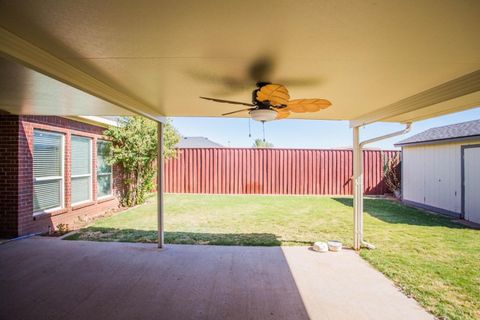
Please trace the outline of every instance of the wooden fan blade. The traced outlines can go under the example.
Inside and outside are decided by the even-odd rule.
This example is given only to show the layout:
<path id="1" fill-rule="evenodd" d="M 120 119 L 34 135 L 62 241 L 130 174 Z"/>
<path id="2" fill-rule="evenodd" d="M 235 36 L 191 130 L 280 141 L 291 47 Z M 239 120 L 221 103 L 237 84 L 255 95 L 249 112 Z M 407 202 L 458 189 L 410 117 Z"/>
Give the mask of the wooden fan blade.
<path id="1" fill-rule="evenodd" d="M 277 111 L 276 121 L 277 120 L 278 120 L 286 118 L 290 115 L 290 111 L 284 109 L 280 109 L 275 111 Z"/>
<path id="2" fill-rule="evenodd" d="M 324 109 L 328 108 L 331 104 L 331 102 L 327 100 L 323 99 L 294 99 L 296 100 L 292 100 L 287 103 L 287 107 L 289 111 L 297 113 L 313 112 L 317 112 L 323 109 Z"/>
<path id="3" fill-rule="evenodd" d="M 225 103 L 241 105 L 250 106 L 254 106 L 253 104 L 249 103 L 240 102 L 227 100 L 213 98 L 205 97 L 202 96 L 199 98 L 212 101 L 221 103 Z"/>
<path id="4" fill-rule="evenodd" d="M 269 84 L 260 88 L 257 92 L 256 99 L 262 102 L 269 101 L 271 106 L 279 105 L 283 105 L 287 104 L 287 103 L 290 98 L 288 91 L 283 85 L 275 84 Z"/>
<path id="5" fill-rule="evenodd" d="M 230 115 L 233 114 L 241 112 L 248 111 L 255 109 L 256 108 L 245 108 L 247 109 L 243 109 L 230 112 L 222 114 L 222 116 Z"/>

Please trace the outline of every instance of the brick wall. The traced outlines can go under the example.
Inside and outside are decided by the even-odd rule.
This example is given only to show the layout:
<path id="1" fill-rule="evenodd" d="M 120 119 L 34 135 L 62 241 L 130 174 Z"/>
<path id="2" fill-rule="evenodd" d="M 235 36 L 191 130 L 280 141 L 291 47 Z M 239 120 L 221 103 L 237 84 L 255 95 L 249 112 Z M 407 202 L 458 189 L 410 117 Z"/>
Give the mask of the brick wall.
<path id="1" fill-rule="evenodd" d="M 8 163 L 16 163 L 1 169 L 1 174 L 7 177 L 2 185 L 2 190 L 11 188 L 11 198 L 3 194 L 1 200 L 9 200 L 0 206 L 2 214 L 2 223 L 5 219 L 8 228 L 0 229 L 0 235 L 16 236 L 52 230 L 60 223 L 67 224 L 72 228 L 80 220 L 88 220 L 93 217 L 102 214 L 107 210 L 118 207 L 118 201 L 117 197 L 121 179 L 119 167 L 113 167 L 113 196 L 97 200 L 96 191 L 96 141 L 102 138 L 103 128 L 55 116 L 0 116 L 1 122 L 0 134 L 7 136 L 3 143 L 0 148 L 13 151 L 7 152 L 4 157 L 10 157 Z M 64 134 L 65 147 L 64 170 L 64 208 L 51 212 L 33 216 L 33 129 L 40 129 Z M 92 178 L 93 184 L 92 201 L 73 206 L 71 202 L 71 183 L 70 176 L 71 172 L 70 143 L 72 134 L 92 138 Z M 16 131 L 11 129 L 16 127 Z M 9 145 L 5 141 L 10 141 Z"/>
<path id="2" fill-rule="evenodd" d="M 17 116 L 4 115 L 0 115 L 0 202 L 0 236 L 13 235 L 17 234 L 18 224 L 17 214 L 18 208 L 18 165 L 18 142 L 19 120 Z"/>

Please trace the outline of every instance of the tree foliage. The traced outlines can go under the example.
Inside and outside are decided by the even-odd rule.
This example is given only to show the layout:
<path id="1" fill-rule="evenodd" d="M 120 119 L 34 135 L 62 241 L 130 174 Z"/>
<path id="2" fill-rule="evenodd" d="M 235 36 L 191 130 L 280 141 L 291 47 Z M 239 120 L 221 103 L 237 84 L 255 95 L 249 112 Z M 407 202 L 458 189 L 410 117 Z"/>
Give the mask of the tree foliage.
<path id="1" fill-rule="evenodd" d="M 104 133 L 105 136 L 109 137 L 112 143 L 110 155 L 107 161 L 111 164 L 119 165 L 122 170 L 123 178 L 123 186 L 121 203 L 125 206 L 132 206 L 143 203 L 148 192 L 153 189 L 153 179 L 156 173 L 156 166 L 154 165 L 157 157 L 157 125 L 155 122 L 139 116 L 133 116 L 119 119 L 118 126 L 110 126 Z M 179 142 L 179 135 L 173 126 L 168 121 L 164 126 L 163 134 L 164 138 L 164 150 L 163 154 L 166 159 L 171 158 L 176 156 L 176 149 L 173 147 Z"/>
<path id="2" fill-rule="evenodd" d="M 275 146 L 272 143 L 265 141 L 261 139 L 256 139 L 253 145 L 254 148 L 272 148 Z"/>

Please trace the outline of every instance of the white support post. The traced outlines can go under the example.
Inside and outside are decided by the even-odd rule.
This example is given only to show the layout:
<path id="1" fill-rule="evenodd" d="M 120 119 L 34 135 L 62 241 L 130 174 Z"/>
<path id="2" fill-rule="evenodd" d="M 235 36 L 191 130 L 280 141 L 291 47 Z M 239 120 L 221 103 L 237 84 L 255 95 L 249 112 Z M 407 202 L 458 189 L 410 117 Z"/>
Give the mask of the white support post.
<path id="1" fill-rule="evenodd" d="M 158 248 L 163 250 L 164 246 L 164 214 L 163 183 L 164 172 L 163 143 L 163 125 L 160 121 L 157 124 L 157 138 L 158 142 L 157 155 L 157 217 L 158 239 Z"/>
<path id="2" fill-rule="evenodd" d="M 353 194 L 354 228 L 354 242 L 353 246 L 355 250 L 359 250 L 361 246 L 363 239 L 363 156 L 362 147 L 360 143 L 359 130 L 358 126 L 353 128 Z"/>

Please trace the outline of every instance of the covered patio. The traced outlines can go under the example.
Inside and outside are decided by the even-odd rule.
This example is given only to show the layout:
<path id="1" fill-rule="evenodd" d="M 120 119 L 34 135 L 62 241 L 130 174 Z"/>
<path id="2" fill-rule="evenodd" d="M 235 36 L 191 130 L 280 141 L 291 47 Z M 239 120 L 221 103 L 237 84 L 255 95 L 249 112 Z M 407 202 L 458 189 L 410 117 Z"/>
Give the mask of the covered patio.
<path id="1" fill-rule="evenodd" d="M 91 116 L 138 114 L 159 122 L 159 142 L 165 117 L 217 117 L 238 107 L 213 103 L 198 98 L 207 95 L 229 100 L 248 101 L 257 81 L 279 83 L 290 86 L 292 98 L 328 98 L 333 106 L 319 112 L 293 114 L 292 118 L 326 120 L 349 120 L 353 131 L 354 249 L 359 250 L 363 243 L 363 184 L 362 147 L 369 143 L 407 132 L 412 122 L 480 106 L 480 50 L 478 38 L 480 4 L 476 2 L 437 1 L 362 3 L 319 1 L 311 2 L 239 1 L 220 4 L 216 1 L 157 2 L 153 1 L 120 1 L 113 5 L 103 1 L 2 1 L 0 5 L 1 28 L 0 33 L 0 108 L 9 113 L 21 115 Z M 380 121 L 406 124 L 405 129 L 388 135 L 363 141 L 360 136 L 360 127 Z M 158 185 L 158 201 L 159 248 L 163 247 L 163 185 Z M 158 161 L 158 181 L 163 181 L 163 161 Z M 238 113 L 231 116 L 248 117 L 248 113 Z"/>
<path id="2" fill-rule="evenodd" d="M 20 319 L 245 319 L 434 319 L 413 300 L 408 298 L 388 280 L 350 249 L 336 254 L 318 254 L 303 247 L 251 247 L 172 245 L 160 255 L 154 244 L 102 243 L 78 241 L 64 241 L 52 238 L 31 238 L 8 243 L 0 247 L 0 296 L 0 318 L 8 318 L 13 315 Z"/>
<path id="3" fill-rule="evenodd" d="M 363 240 L 362 147 L 376 138 L 361 142 L 360 127 L 381 121 L 404 124 L 406 128 L 387 136 L 405 133 L 412 122 L 480 106 L 479 1 L 383 1 L 379 2 L 323 1 L 118 1 L 27 1 L 0 1 L 0 110 L 17 115 L 95 116 L 112 115 L 141 115 L 158 122 L 158 140 L 162 146 L 162 125 L 167 117 L 217 117 L 236 108 L 201 100 L 200 95 L 248 102 L 257 80 L 288 85 L 293 98 L 327 98 L 333 105 L 322 112 L 298 114 L 292 117 L 298 119 L 350 121 L 354 154 L 353 186 L 353 249 L 360 250 Z M 186 246 L 164 246 L 163 173 L 161 146 L 158 151 L 158 246 L 114 243 L 69 242 L 56 239 L 35 238 L 7 243 L 0 247 L 0 319 L 15 314 L 17 318 L 72 319 L 98 318 L 105 319 L 158 318 L 165 319 L 225 318 L 244 319 L 426 319 L 431 317 L 358 256 L 352 249 L 335 255 L 320 255 L 303 248 L 265 248 Z M 259 77 L 254 66 L 264 66 Z"/>

